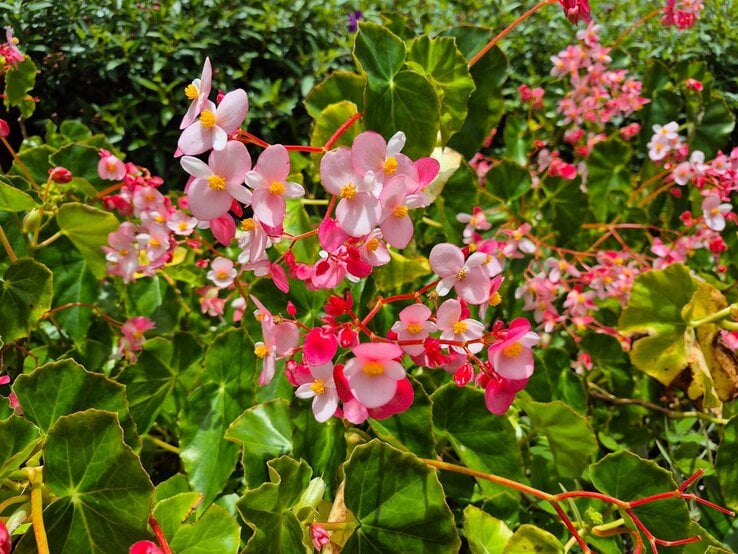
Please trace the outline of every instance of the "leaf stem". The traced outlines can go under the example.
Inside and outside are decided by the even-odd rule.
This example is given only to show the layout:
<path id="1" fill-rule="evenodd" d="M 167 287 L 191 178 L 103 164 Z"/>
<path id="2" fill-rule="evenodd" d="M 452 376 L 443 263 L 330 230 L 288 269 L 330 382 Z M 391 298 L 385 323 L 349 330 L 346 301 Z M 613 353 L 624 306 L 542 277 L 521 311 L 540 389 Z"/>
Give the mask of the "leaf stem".
<path id="1" fill-rule="evenodd" d="M 14 504 L 22 502 L 28 501 L 29 497 L 27 494 L 23 494 L 15 496 L 6 499 L 0 503 L 0 514 L 8 507 Z"/>
<path id="2" fill-rule="evenodd" d="M 500 41 L 508 35 L 512 30 L 545 5 L 554 3 L 557 0 L 543 0 L 519 17 L 492 39 L 476 54 L 472 58 L 469 62 L 469 68 L 474 65 L 490 50 Z"/>
<path id="3" fill-rule="evenodd" d="M 64 232 L 60 230 L 52 235 L 48 238 L 40 243 L 36 244 L 36 248 L 43 248 L 51 244 L 63 236 Z"/>
<path id="4" fill-rule="evenodd" d="M 17 256 L 5 233 L 1 224 L 0 226 L 0 240 L 7 254 L 11 261 L 11 262 L 15 262 L 17 260 Z"/>
<path id="5" fill-rule="evenodd" d="M 181 453 L 181 449 L 151 435 L 146 434 L 141 437 L 149 441 L 163 449 L 178 455 Z"/>
<path id="6" fill-rule="evenodd" d="M 688 327 L 693 328 L 697 327 L 704 324 L 716 322 L 729 317 L 734 310 L 738 310 L 738 303 L 734 303 L 719 311 L 697 320 L 692 320 L 687 323 Z"/>
<path id="7" fill-rule="evenodd" d="M 642 17 L 624 31 L 614 42 L 611 47 L 613 49 L 617 47 L 633 30 L 647 21 L 659 14 L 663 12 L 663 8 L 659 7 L 648 14 Z"/>
<path id="8" fill-rule="evenodd" d="M 38 467 L 34 468 L 26 468 L 26 473 L 31 484 L 31 513 L 32 525 L 37 547 L 38 554 L 50 554 L 43 518 L 43 489 L 42 468 Z"/>
<path id="9" fill-rule="evenodd" d="M 11 155 L 15 163 L 17 163 L 19 167 L 36 191 L 40 192 L 41 190 L 39 186 L 33 178 L 30 172 L 24 162 L 20 159 L 15 151 L 5 137 L 0 136 L 0 140 L 4 145 L 8 151 Z"/>

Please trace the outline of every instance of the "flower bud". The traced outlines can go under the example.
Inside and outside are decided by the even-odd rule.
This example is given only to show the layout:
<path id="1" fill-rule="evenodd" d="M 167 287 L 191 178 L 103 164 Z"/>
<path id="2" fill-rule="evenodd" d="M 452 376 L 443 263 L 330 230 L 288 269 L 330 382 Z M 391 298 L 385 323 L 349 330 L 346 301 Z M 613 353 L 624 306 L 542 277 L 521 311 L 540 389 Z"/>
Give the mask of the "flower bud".
<path id="1" fill-rule="evenodd" d="M 39 226 L 41 222 L 41 214 L 38 208 L 34 208 L 29 211 L 24 217 L 22 224 L 22 233 L 34 233 Z"/>
<path id="2" fill-rule="evenodd" d="M 49 174 L 50 178 L 54 183 L 63 184 L 68 183 L 72 180 L 73 176 L 71 171 L 66 168 L 59 166 L 49 169 Z"/>
<path id="3" fill-rule="evenodd" d="M 8 124 L 4 119 L 0 118 L 0 137 L 7 137 L 10 133 L 10 129 Z"/>

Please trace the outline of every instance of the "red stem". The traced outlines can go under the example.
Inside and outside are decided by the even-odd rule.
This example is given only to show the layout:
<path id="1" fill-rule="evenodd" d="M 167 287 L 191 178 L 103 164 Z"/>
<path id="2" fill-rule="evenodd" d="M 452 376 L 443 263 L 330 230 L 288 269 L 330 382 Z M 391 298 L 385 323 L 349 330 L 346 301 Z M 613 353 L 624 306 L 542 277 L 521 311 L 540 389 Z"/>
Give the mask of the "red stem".
<path id="1" fill-rule="evenodd" d="M 351 117 L 339 127 L 336 131 L 326 143 L 323 149 L 326 151 L 330 150 L 335 143 L 351 125 L 362 117 L 364 114 L 358 113 Z"/>
<path id="2" fill-rule="evenodd" d="M 151 527 L 164 554 L 173 554 L 171 549 L 163 532 L 153 515 L 150 515 L 148 521 L 148 522 Z"/>

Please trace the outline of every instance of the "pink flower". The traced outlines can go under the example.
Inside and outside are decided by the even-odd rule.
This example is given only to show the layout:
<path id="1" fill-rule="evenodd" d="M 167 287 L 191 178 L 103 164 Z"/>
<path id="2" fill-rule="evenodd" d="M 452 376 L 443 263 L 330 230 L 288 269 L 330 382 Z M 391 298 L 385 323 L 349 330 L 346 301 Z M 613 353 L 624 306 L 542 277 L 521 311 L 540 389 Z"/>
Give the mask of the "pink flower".
<path id="1" fill-rule="evenodd" d="M 126 321 L 121 328 L 122 336 L 119 340 L 118 347 L 118 355 L 123 356 L 132 363 L 136 363 L 137 357 L 135 353 L 142 350 L 142 345 L 145 340 L 144 333 L 149 330 L 155 328 L 154 322 L 147 317 L 137 316 Z"/>
<path id="2" fill-rule="evenodd" d="M 460 248 L 450 243 L 441 243 L 432 248 L 429 258 L 431 268 L 441 279 L 436 288 L 439 295 L 444 296 L 453 288 L 460 297 L 471 304 L 478 305 L 487 301 L 490 293 L 489 277 L 483 266 L 487 261 L 488 254 L 480 252 L 473 253 L 468 259 L 464 261 L 464 255 Z"/>
<path id="3" fill-rule="evenodd" d="M 392 246 L 399 249 L 405 248 L 412 238 L 414 231 L 412 221 L 409 216 L 409 209 L 419 206 L 415 198 L 407 195 L 406 177 L 402 174 L 388 180 L 384 186 L 380 198 L 383 213 L 380 226 L 384 239 Z"/>
<path id="4" fill-rule="evenodd" d="M 210 60 L 206 57 L 200 78 L 192 81 L 185 89 L 185 93 L 191 103 L 180 125 L 180 129 L 184 129 L 193 123 L 198 115 L 201 113 L 211 91 L 212 70 Z"/>
<path id="5" fill-rule="evenodd" d="M 232 260 L 222 257 L 218 257 L 211 263 L 211 269 L 207 274 L 207 278 L 211 280 L 218 288 L 223 289 L 232 285 L 237 273 Z"/>
<path id="6" fill-rule="evenodd" d="M 237 89 L 226 94 L 218 106 L 208 100 L 204 100 L 199 118 L 188 126 L 181 135 L 178 142 L 178 149 L 183 154 L 195 156 L 211 149 L 218 150 L 224 150 L 228 142 L 228 137 L 237 131 L 244 120 L 248 111 L 248 100 L 245 90 Z"/>
<path id="7" fill-rule="evenodd" d="M 327 363 L 335 356 L 338 348 L 338 342 L 334 333 L 329 328 L 313 328 L 305 335 L 303 350 L 303 358 L 308 365 L 318 366 Z"/>
<path id="8" fill-rule="evenodd" d="M 436 331 L 436 325 L 428 319 L 433 314 L 428 307 L 420 303 L 416 303 L 403 309 L 399 314 L 400 321 L 394 323 L 391 330 L 396 333 L 399 341 L 423 341 L 432 333 Z M 415 344 L 400 345 L 402 350 L 411 356 L 416 356 L 422 354 L 424 350 L 422 342 Z"/>
<path id="9" fill-rule="evenodd" d="M 439 308 L 437 314 L 437 329 L 442 331 L 441 338 L 443 340 L 458 341 L 466 344 L 462 345 L 453 345 L 450 348 L 460 353 L 465 353 L 467 348 L 472 353 L 479 353 L 483 348 L 482 342 L 470 342 L 481 338 L 484 332 L 484 325 L 480 322 L 473 319 L 462 319 L 462 306 L 461 302 L 455 299 L 450 299 L 443 302 Z"/>
<path id="10" fill-rule="evenodd" d="M 289 153 L 283 145 L 273 145 L 266 148 L 260 156 L 254 169 L 246 174 L 246 182 L 253 189 L 252 202 L 252 208 L 256 217 L 264 224 L 271 227 L 278 227 L 282 225 L 284 219 L 286 208 L 285 198 L 297 198 L 304 195 L 304 190 L 301 185 L 286 180 L 290 172 L 290 166 Z"/>
<path id="11" fill-rule="evenodd" d="M 277 358 L 290 355 L 299 343 L 299 331 L 296 325 L 290 321 L 274 322 L 273 318 L 269 312 L 265 312 L 261 319 L 262 333 L 264 341 L 255 343 L 254 352 L 258 358 L 262 359 L 262 370 L 259 381 L 260 385 L 266 385 L 270 383 L 275 373 L 275 362 Z"/>
<path id="12" fill-rule="evenodd" d="M 531 331 L 530 322 L 523 318 L 517 318 L 511 322 L 504 339 L 490 346 L 488 350 L 489 358 L 495 371 L 500 377 L 510 380 L 520 380 L 529 378 L 532 374 L 534 369 L 534 362 L 531 347 L 539 342 L 540 338 L 537 334 Z"/>
<path id="13" fill-rule="evenodd" d="M 332 361 L 318 366 L 308 366 L 311 374 L 307 380 L 301 373 L 297 375 L 299 386 L 295 392 L 295 396 L 302 399 L 313 398 L 312 407 L 315 418 L 318 422 L 324 422 L 334 415 L 338 406 L 338 402 L 339 398 L 333 376 L 334 367 Z"/>
<path id="14" fill-rule="evenodd" d="M 0 55 L 5 59 L 5 63 L 17 68 L 18 63 L 24 61 L 24 56 L 21 51 L 17 48 L 18 40 L 17 38 L 13 36 L 13 29 L 9 26 L 5 26 L 6 36 L 6 42 L 0 46 Z"/>
<path id="15" fill-rule="evenodd" d="M 328 192 L 340 199 L 336 208 L 336 219 L 344 231 L 354 237 L 360 237 L 369 233 L 379 223 L 380 209 L 379 201 L 375 196 L 378 191 L 378 185 L 372 172 L 361 174 L 356 171 L 352 163 L 352 151 L 346 148 L 341 148 L 329 152 L 322 158 L 320 166 L 321 182 Z"/>
<path id="16" fill-rule="evenodd" d="M 156 544 L 151 541 L 146 540 L 142 541 L 138 541 L 131 546 L 129 550 L 129 554 L 163 554 L 163 550 Z"/>
<path id="17" fill-rule="evenodd" d="M 219 289 L 216 287 L 207 285 L 196 289 L 196 292 L 199 296 L 200 309 L 202 313 L 214 317 L 222 316 L 225 308 L 225 300 L 218 297 Z"/>
<path id="18" fill-rule="evenodd" d="M 10 554 L 12 547 L 12 542 L 7 528 L 5 524 L 0 520 L 0 554 Z"/>
<path id="19" fill-rule="evenodd" d="M 516 393 L 524 388 L 529 379 L 515 380 L 511 380 L 499 378 L 491 378 L 485 387 L 485 403 L 488 410 L 494 414 L 499 416 L 504 415 L 514 400 Z"/>
<path id="20" fill-rule="evenodd" d="M 407 174 L 413 167 L 413 162 L 406 156 L 400 153 L 405 144 L 406 138 L 403 132 L 396 133 L 387 143 L 382 136 L 372 131 L 367 131 L 358 135 L 354 140 L 352 147 L 352 159 L 355 170 L 363 175 L 371 171 L 380 183 L 384 183 L 386 179 L 396 174 Z"/>
<path id="21" fill-rule="evenodd" d="M 237 141 L 231 141 L 221 150 L 216 150 L 211 153 L 207 164 L 197 158 L 190 156 L 184 156 L 181 160 L 181 164 L 184 170 L 195 178 L 189 185 L 187 192 L 188 206 L 194 216 L 201 220 L 209 221 L 217 218 L 227 213 L 234 199 L 246 205 L 251 202 L 252 195 L 250 190 L 243 185 L 244 180 L 251 167 L 251 159 L 245 146 Z"/>
<path id="22" fill-rule="evenodd" d="M 397 387 L 397 382 L 405 377 L 405 370 L 401 363 L 395 359 L 402 355 L 402 349 L 395 344 L 387 343 L 362 343 L 351 349 L 356 357 L 349 360 L 345 365 L 344 374 L 348 382 L 351 393 L 365 408 L 377 408 L 389 402 L 395 394 Z"/>
<path id="23" fill-rule="evenodd" d="M 313 545 L 316 550 L 321 551 L 323 546 L 330 542 L 330 536 L 323 526 L 316 524 L 312 524 L 310 527 L 310 532 L 311 538 Z"/>
<path id="24" fill-rule="evenodd" d="M 580 21 L 584 21 L 585 23 L 589 23 L 591 19 L 590 11 L 589 0 L 559 0 L 560 3 L 564 10 L 567 19 L 572 23 L 576 24 Z"/>
<path id="25" fill-rule="evenodd" d="M 98 174 L 101 179 L 116 181 L 119 181 L 123 179 L 127 173 L 126 164 L 107 150 L 101 149 L 99 153 L 100 157 L 97 168 Z"/>
<path id="26" fill-rule="evenodd" d="M 721 203 L 721 200 L 719 196 L 715 194 L 708 194 L 702 202 L 702 208 L 706 226 L 712 230 L 720 232 L 725 228 L 726 222 L 724 216 L 732 211 L 732 205 L 729 203 Z"/>

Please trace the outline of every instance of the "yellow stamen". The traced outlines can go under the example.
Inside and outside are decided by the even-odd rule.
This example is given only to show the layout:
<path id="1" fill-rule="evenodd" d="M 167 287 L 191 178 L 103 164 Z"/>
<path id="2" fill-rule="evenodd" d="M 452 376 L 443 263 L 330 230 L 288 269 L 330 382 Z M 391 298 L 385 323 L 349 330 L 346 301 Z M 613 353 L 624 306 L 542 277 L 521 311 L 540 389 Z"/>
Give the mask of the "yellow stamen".
<path id="1" fill-rule="evenodd" d="M 154 220 L 158 223 L 163 223 L 165 222 L 165 218 L 164 217 L 160 215 L 156 215 L 155 217 L 154 215 Z"/>
<path id="2" fill-rule="evenodd" d="M 509 358 L 517 358 L 523 351 L 523 347 L 519 342 L 515 342 L 505 347 L 502 351 L 503 355 Z"/>
<path id="3" fill-rule="evenodd" d="M 463 267 L 457 271 L 456 278 L 458 280 L 462 280 L 468 275 L 468 271 L 470 271 L 465 267 Z"/>
<path id="4" fill-rule="evenodd" d="M 197 87 L 192 83 L 191 83 L 185 87 L 185 94 L 187 98 L 187 99 L 191 101 L 196 99 L 199 95 L 199 91 Z"/>
<path id="5" fill-rule="evenodd" d="M 404 205 L 402 205 L 394 208 L 393 213 L 394 216 L 398 218 L 406 217 L 408 213 L 408 207 Z"/>
<path id="6" fill-rule="evenodd" d="M 269 187 L 269 191 L 273 194 L 281 196 L 285 191 L 285 187 L 283 183 L 278 181 L 273 181 Z"/>
<path id="7" fill-rule="evenodd" d="M 348 183 L 347 185 L 343 186 L 340 192 L 340 197 L 347 199 L 353 199 L 355 195 L 357 190 L 353 183 Z"/>
<path id="8" fill-rule="evenodd" d="M 713 215 L 718 215 L 720 212 L 719 208 L 714 208 L 710 210 L 710 214 Z"/>
<path id="9" fill-rule="evenodd" d="M 205 129 L 209 129 L 215 126 L 216 122 L 216 118 L 214 112 L 207 110 L 203 110 L 200 115 L 200 121 L 202 125 Z"/>
<path id="10" fill-rule="evenodd" d="M 398 167 L 398 163 L 395 157 L 389 157 L 385 162 L 384 167 L 384 171 L 386 176 L 390 176 L 395 173 Z"/>
<path id="11" fill-rule="evenodd" d="M 412 323 L 407 326 L 407 330 L 409 333 L 414 335 L 419 333 L 423 330 L 423 326 L 421 324 L 417 323 Z"/>
<path id="12" fill-rule="evenodd" d="M 366 248 L 369 252 L 373 252 L 377 250 L 380 244 L 378 239 L 373 237 L 366 242 Z"/>
<path id="13" fill-rule="evenodd" d="M 468 245 L 469 251 L 471 253 L 475 252 L 477 249 L 477 245 L 474 243 L 472 243 Z"/>
<path id="14" fill-rule="evenodd" d="M 113 161 L 108 161 L 106 165 L 109 172 L 112 172 L 116 170 L 116 163 Z"/>
<path id="15" fill-rule="evenodd" d="M 268 349 L 264 344 L 260 344 L 260 345 L 255 346 L 254 351 L 255 355 L 260 358 L 262 358 L 266 357 L 268 353 Z"/>
<path id="16" fill-rule="evenodd" d="M 320 395 L 324 394 L 326 389 L 325 384 L 322 380 L 318 379 L 315 379 L 315 380 L 311 385 L 310 389 L 318 395 Z"/>
<path id="17" fill-rule="evenodd" d="M 229 275 L 228 271 L 223 270 L 219 270 L 215 275 L 217 280 L 224 280 L 228 279 Z"/>
<path id="18" fill-rule="evenodd" d="M 160 246 L 162 244 L 155 238 L 151 238 L 149 241 L 149 245 L 155 248 Z"/>
<path id="19" fill-rule="evenodd" d="M 384 366 L 380 362 L 374 361 L 368 361 L 363 367 L 363 371 L 366 375 L 373 376 L 379 376 L 384 374 Z"/>
<path id="20" fill-rule="evenodd" d="M 187 229 L 188 228 L 188 224 L 185 222 L 183 221 L 178 224 L 178 229 L 181 231 L 183 231 Z"/>
<path id="21" fill-rule="evenodd" d="M 453 326 L 454 334 L 458 334 L 459 335 L 465 333 L 467 329 L 467 324 L 463 321 L 457 321 L 457 322 L 453 324 Z"/>
<path id="22" fill-rule="evenodd" d="M 502 298 L 499 292 L 494 292 L 490 297 L 488 301 L 490 306 L 496 306 L 500 304 L 502 300 Z"/>
<path id="23" fill-rule="evenodd" d="M 253 219 L 254 218 L 249 218 L 242 220 L 240 226 L 243 231 L 247 232 L 251 231 L 255 229 L 256 225 Z"/>
<path id="24" fill-rule="evenodd" d="M 218 191 L 224 190 L 226 182 L 224 178 L 218 175 L 212 175 L 208 177 L 208 184 L 211 189 Z"/>

